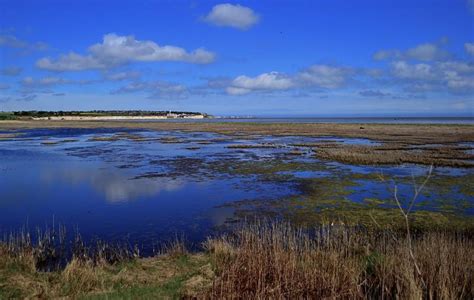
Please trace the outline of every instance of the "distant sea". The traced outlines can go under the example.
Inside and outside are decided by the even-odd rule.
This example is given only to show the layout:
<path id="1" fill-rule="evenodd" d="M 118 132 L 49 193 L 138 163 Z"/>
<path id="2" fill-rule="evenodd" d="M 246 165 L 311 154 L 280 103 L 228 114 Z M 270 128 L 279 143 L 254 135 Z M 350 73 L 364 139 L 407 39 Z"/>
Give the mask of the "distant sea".
<path id="1" fill-rule="evenodd" d="M 354 118 L 346 117 L 338 118 L 316 117 L 260 117 L 236 118 L 216 117 L 216 118 L 196 120 L 197 119 L 176 119 L 145 121 L 146 122 L 202 122 L 206 123 L 223 122 L 242 122 L 265 123 L 349 123 L 396 124 L 469 124 L 474 125 L 474 117 L 366 117 Z"/>

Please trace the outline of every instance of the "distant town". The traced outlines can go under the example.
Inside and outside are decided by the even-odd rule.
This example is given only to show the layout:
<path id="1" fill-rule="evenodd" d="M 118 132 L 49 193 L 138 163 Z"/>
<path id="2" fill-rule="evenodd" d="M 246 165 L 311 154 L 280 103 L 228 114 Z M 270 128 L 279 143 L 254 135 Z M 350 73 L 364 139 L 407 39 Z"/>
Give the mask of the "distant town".
<path id="1" fill-rule="evenodd" d="M 24 111 L 4 112 L 0 112 L 0 119 L 7 120 L 23 119 L 36 120 L 69 120 L 73 121 L 82 120 L 145 120 L 168 119 L 200 119 L 209 118 L 213 117 L 205 113 L 195 112 L 169 111 L 153 111 L 131 110 L 124 111 L 122 110 L 95 110 L 93 111 Z"/>

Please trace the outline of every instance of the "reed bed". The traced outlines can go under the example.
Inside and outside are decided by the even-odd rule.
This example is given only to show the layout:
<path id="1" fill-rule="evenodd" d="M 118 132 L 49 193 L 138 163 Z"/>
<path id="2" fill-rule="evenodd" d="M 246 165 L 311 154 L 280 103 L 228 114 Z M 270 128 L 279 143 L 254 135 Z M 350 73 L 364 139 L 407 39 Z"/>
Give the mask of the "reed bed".
<path id="1" fill-rule="evenodd" d="M 314 228 L 298 228 L 282 221 L 257 221 L 238 225 L 227 233 L 208 238 L 204 243 L 202 251 L 195 253 L 187 252 L 183 237 L 166 244 L 160 252 L 153 257 L 143 258 L 138 251 L 131 247 L 100 244 L 88 247 L 79 239 L 75 240 L 71 254 L 60 268 L 44 268 L 44 261 L 53 261 L 65 253 L 58 250 L 64 243 L 59 232 L 44 232 L 38 241 L 33 242 L 28 234 L 12 236 L 6 241 L 0 243 L 0 298 L 47 298 L 69 296 L 97 296 L 125 298 L 147 297 L 152 298 L 255 299 L 349 298 L 353 299 L 370 298 L 393 299 L 472 299 L 474 295 L 474 241 L 472 233 L 440 231 L 418 232 L 412 235 L 409 242 L 404 232 L 386 230 L 370 231 L 360 226 L 324 225 Z M 410 248 L 414 254 L 415 262 L 410 253 Z"/>
<path id="2" fill-rule="evenodd" d="M 375 233 L 366 231 L 360 228 L 351 228 L 335 226 L 324 226 L 311 231 L 294 228 L 286 223 L 258 223 L 251 225 L 246 225 L 231 235 L 209 240 L 205 243 L 216 271 L 216 278 L 207 296 L 211 298 L 270 299 L 370 298 L 435 299 L 471 299 L 474 295 L 474 244 L 472 239 L 467 236 L 441 232 L 431 232 L 418 235 L 412 239 L 415 257 L 422 273 L 417 273 L 409 252 L 407 238 L 402 234 L 397 234 L 388 231 Z"/>

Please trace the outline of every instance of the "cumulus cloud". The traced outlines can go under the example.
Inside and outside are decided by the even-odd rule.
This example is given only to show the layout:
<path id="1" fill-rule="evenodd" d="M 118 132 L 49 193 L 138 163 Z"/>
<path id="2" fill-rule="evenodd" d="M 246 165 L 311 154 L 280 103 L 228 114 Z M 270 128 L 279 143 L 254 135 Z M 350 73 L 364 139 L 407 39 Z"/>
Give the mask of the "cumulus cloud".
<path id="1" fill-rule="evenodd" d="M 406 91 L 414 93 L 427 92 L 448 92 L 454 94 L 462 94 L 474 92 L 474 62 L 453 59 L 454 56 L 443 50 L 441 46 L 446 44 L 446 39 L 442 39 L 436 44 L 422 44 L 404 51 L 396 50 L 385 50 L 377 52 L 374 56 L 375 59 L 389 59 L 388 70 L 380 79 L 385 83 L 400 87 Z M 464 43 L 465 51 L 474 55 L 474 43 Z"/>
<path id="2" fill-rule="evenodd" d="M 429 61 L 440 60 L 448 58 L 449 56 L 448 52 L 441 48 L 441 41 L 439 44 L 431 43 L 424 43 L 416 46 L 405 51 L 395 49 L 381 50 L 376 52 L 372 57 L 376 60 L 385 60 L 389 59 L 402 60 L 410 60 Z"/>
<path id="3" fill-rule="evenodd" d="M 222 4 L 215 5 L 209 13 L 204 19 L 208 23 L 218 26 L 226 26 L 244 30 L 248 29 L 259 22 L 259 17 L 253 10 L 249 8 L 244 6 L 226 3 Z"/>
<path id="4" fill-rule="evenodd" d="M 237 77 L 232 81 L 230 86 L 226 88 L 226 93 L 233 95 L 240 95 L 249 93 L 253 91 L 260 91 L 285 90 L 290 88 L 294 85 L 292 79 L 285 75 L 277 72 L 271 72 L 269 73 L 264 73 L 255 77 L 250 77 L 243 75 Z"/>
<path id="5" fill-rule="evenodd" d="M 448 57 L 448 53 L 442 49 L 438 46 L 434 44 L 429 43 L 425 43 L 417 46 L 406 51 L 406 56 L 409 58 L 417 60 L 425 61 L 429 61 L 443 59 L 447 57 Z"/>
<path id="6" fill-rule="evenodd" d="M 79 71 L 93 69 L 106 69 L 134 62 L 176 61 L 200 64 L 207 64 L 215 61 L 215 54 L 202 48 L 197 49 L 189 52 L 182 48 L 168 45 L 161 46 L 152 41 L 144 41 L 136 40 L 134 36 L 122 36 L 113 33 L 104 35 L 102 43 L 94 44 L 88 48 L 88 54 L 82 55 L 73 52 L 61 55 L 56 59 L 52 59 L 48 57 L 43 58 L 37 61 L 36 66 L 42 69 L 53 71 Z"/>
<path id="7" fill-rule="evenodd" d="M 389 61 L 386 69 L 360 69 L 343 66 L 320 64 L 313 65 L 293 74 L 288 74 L 276 72 L 264 73 L 254 77 L 241 75 L 233 79 L 223 78 L 209 79 L 207 88 L 221 90 L 230 95 L 243 95 L 255 92 L 279 92 L 286 91 L 307 94 L 308 91 L 321 91 L 339 89 L 350 87 L 365 87 L 357 94 L 364 97 L 377 97 L 382 98 L 390 97 L 394 99 L 402 96 L 382 91 L 379 87 L 394 88 L 407 94 L 402 99 L 408 98 L 423 97 L 423 93 L 446 92 L 453 94 L 474 93 L 474 62 L 458 60 L 446 60 L 422 62 L 401 60 Z"/>
<path id="8" fill-rule="evenodd" d="M 391 64 L 391 73 L 394 79 L 400 84 L 404 85 L 407 90 L 415 92 L 429 92 L 446 90 L 453 93 L 457 93 L 474 92 L 474 64 L 461 61 L 455 61 L 435 62 L 430 64 L 424 63 L 419 63 L 411 64 L 405 61 L 396 61 Z"/>
<path id="9" fill-rule="evenodd" d="M 474 43 L 465 43 L 464 46 L 465 51 L 469 54 L 473 56 L 474 56 Z M 474 3 L 474 0 L 473 1 Z"/>
<path id="10" fill-rule="evenodd" d="M 211 63 L 214 59 L 214 54 L 201 48 L 188 53 L 184 48 L 169 45 L 161 46 L 152 41 L 142 41 L 136 40 L 134 36 L 119 36 L 115 34 L 108 34 L 104 36 L 102 43 L 93 45 L 89 49 L 93 56 L 97 58 L 101 61 L 113 64 L 120 64 L 124 62 L 136 60 L 137 61 L 181 61 L 193 63 Z"/>
<path id="11" fill-rule="evenodd" d="M 36 62 L 36 66 L 41 69 L 52 71 L 80 71 L 92 69 L 104 69 L 110 66 L 89 55 L 85 56 L 80 55 L 73 52 L 69 52 L 71 53 L 60 55 L 58 59 L 54 60 L 48 57 L 42 58 Z"/>
<path id="12" fill-rule="evenodd" d="M 144 92 L 148 94 L 148 98 L 158 98 L 162 99 L 166 98 L 171 99 L 180 99 L 187 98 L 188 94 L 188 89 L 184 86 L 180 84 L 176 84 L 162 81 L 154 81 L 150 82 L 136 82 L 130 83 L 122 87 L 117 90 L 111 92 L 111 94 L 118 94 L 131 93 Z"/>
<path id="13" fill-rule="evenodd" d="M 430 79 L 434 76 L 431 65 L 423 63 L 415 64 L 410 64 L 404 61 L 396 61 L 391 64 L 392 68 L 392 72 L 395 77 L 406 79 L 420 79 L 424 80 L 426 79 Z"/>
<path id="14" fill-rule="evenodd" d="M 19 75 L 22 71 L 22 69 L 21 67 L 17 67 L 11 66 L 13 67 L 7 67 L 0 70 L 1 74 L 5 76 L 15 76 Z"/>
<path id="15" fill-rule="evenodd" d="M 307 88 L 315 88 L 334 89 L 344 86 L 348 81 L 350 77 L 354 72 L 351 68 L 326 65 L 313 65 L 301 71 L 290 75 L 277 72 L 264 73 L 255 77 L 251 77 L 243 75 L 239 76 L 232 80 L 228 81 L 224 91 L 231 95 L 243 95 L 248 93 L 261 91 L 266 92 L 277 91 L 281 91 L 298 88 L 302 89 Z M 220 83 L 226 84 L 226 81 Z"/>

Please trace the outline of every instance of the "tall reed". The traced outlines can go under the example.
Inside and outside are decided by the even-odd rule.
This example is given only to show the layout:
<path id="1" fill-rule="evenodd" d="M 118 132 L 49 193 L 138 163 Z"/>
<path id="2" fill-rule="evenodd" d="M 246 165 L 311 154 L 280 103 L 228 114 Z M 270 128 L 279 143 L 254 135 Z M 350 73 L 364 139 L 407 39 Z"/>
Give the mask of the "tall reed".
<path id="1" fill-rule="evenodd" d="M 289 299 L 306 298 L 406 298 L 472 299 L 474 295 L 474 244 L 472 239 L 450 233 L 432 232 L 420 235 L 410 241 L 419 266 L 420 278 L 411 258 L 409 242 L 406 236 L 401 235 L 394 239 L 393 234 L 385 232 L 369 232 L 359 228 L 350 228 L 338 226 L 322 226 L 311 232 L 295 228 L 287 223 L 258 222 L 239 228 L 234 234 L 215 239 L 210 239 L 204 244 L 210 254 L 217 274 L 214 283 L 207 296 L 214 298 L 235 298 L 258 299 L 281 298 Z"/>

